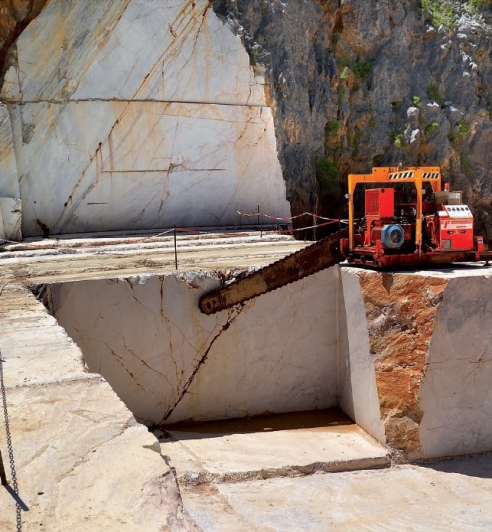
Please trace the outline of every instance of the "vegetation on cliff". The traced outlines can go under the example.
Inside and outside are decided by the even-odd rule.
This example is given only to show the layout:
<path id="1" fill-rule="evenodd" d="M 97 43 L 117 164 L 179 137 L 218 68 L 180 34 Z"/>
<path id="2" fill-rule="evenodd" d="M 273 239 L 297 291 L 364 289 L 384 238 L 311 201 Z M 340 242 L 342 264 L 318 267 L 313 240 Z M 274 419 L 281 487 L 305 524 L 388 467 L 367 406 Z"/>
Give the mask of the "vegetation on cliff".
<path id="1" fill-rule="evenodd" d="M 212 0 L 214 9 L 242 39 L 256 68 L 265 68 L 268 76 L 270 103 L 275 112 L 278 149 L 293 213 L 317 209 L 321 215 L 342 216 L 345 208 L 343 194 L 347 173 L 365 172 L 378 165 L 439 165 L 454 188 L 463 190 L 465 199 L 476 213 L 477 230 L 492 242 L 492 193 L 490 171 L 492 152 L 492 80 L 491 57 L 492 31 L 492 2 L 488 0 L 447 1 L 443 0 L 393 0 L 383 3 L 376 0 L 311 0 L 304 2 L 272 0 Z"/>
<path id="2" fill-rule="evenodd" d="M 465 199 L 475 212 L 478 231 L 492 244 L 492 190 L 490 177 L 492 133 L 492 0 L 388 0 L 304 0 L 210 0 L 213 10 L 242 39 L 254 68 L 267 76 L 267 102 L 274 111 L 278 150 L 293 214 L 309 211 L 335 217 L 345 215 L 344 189 L 348 173 L 368 172 L 375 165 L 440 165 L 453 188 L 463 190 Z M 29 22 L 39 14 L 48 0 L 11 0 L 0 3 L 0 59 L 4 71 L 15 51 L 15 40 Z"/>

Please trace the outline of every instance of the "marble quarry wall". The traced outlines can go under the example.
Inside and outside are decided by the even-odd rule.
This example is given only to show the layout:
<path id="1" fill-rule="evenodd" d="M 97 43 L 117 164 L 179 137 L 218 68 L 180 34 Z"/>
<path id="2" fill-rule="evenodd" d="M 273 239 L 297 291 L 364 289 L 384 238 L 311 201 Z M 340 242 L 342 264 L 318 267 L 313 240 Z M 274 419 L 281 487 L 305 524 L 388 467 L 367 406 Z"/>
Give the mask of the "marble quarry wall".
<path id="1" fill-rule="evenodd" d="M 157 424 L 191 420 L 198 421 L 242 417 L 272 412 L 285 412 L 327 408 L 336 405 L 338 350 L 336 330 L 338 326 L 334 303 L 338 286 L 336 269 L 331 269 L 247 303 L 243 308 L 226 311 L 210 316 L 203 315 L 198 308 L 198 299 L 203 292 L 219 285 L 219 279 L 210 272 L 204 273 L 62 283 L 49 286 L 49 306 L 60 323 L 81 348 L 89 369 L 106 377 L 119 395 L 140 421 Z"/>
<path id="2" fill-rule="evenodd" d="M 431 274 L 379 273 L 337 266 L 250 301 L 241 308 L 206 316 L 199 312 L 197 304 L 201 294 L 219 285 L 218 274 L 211 272 L 60 283 L 47 287 L 46 304 L 82 350 L 89 370 L 103 374 L 138 419 L 148 424 L 211 420 L 339 406 L 373 437 L 410 458 L 435 457 L 492 450 L 492 387 L 492 273 L 478 267 L 468 276 L 435 272 Z"/>
<path id="3" fill-rule="evenodd" d="M 10 119 L 8 111 L 5 106 L 0 105 L 0 240 L 5 240 L 20 241 L 22 237 L 21 223 L 22 219 L 22 203 L 20 197 L 20 193 L 17 169 L 14 151 L 12 150 L 13 140 Z"/>
<path id="4" fill-rule="evenodd" d="M 371 359 L 374 369 L 380 413 L 387 445 L 402 451 L 410 458 L 447 456 L 492 450 L 492 420 L 490 416 L 492 403 L 492 271 L 478 266 L 471 270 L 458 270 L 450 273 L 397 274 L 344 270 L 342 274 L 345 295 L 349 290 L 352 304 L 346 306 L 350 358 L 366 366 Z M 372 384 L 364 383 L 360 392 Z"/>
<path id="5" fill-rule="evenodd" d="M 51 0 L 18 37 L 0 97 L 5 106 L 0 109 L 0 196 L 16 200 L 15 214 L 1 204 L 0 220 L 8 218 L 8 237 L 19 240 L 21 208 L 23 236 L 106 230 L 148 229 L 170 226 L 200 226 L 238 223 L 237 210 L 253 212 L 256 208 L 275 216 L 291 215 L 277 152 L 272 112 L 265 102 L 265 80 L 260 70 L 254 70 L 239 38 L 217 18 L 207 0 L 153 2 L 138 0 L 107 2 Z"/>

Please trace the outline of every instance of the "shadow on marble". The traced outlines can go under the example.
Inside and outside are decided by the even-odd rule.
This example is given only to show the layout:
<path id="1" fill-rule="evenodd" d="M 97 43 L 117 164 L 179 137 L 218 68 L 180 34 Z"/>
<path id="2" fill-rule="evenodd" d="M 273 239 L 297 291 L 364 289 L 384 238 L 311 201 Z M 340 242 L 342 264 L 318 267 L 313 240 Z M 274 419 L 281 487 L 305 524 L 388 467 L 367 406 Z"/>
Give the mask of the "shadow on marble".
<path id="1" fill-rule="evenodd" d="M 492 452 L 491 452 L 465 456 L 459 456 L 428 462 L 420 463 L 419 465 L 425 468 L 432 469 L 439 472 L 463 475 L 473 477 L 487 479 L 492 479 Z"/>

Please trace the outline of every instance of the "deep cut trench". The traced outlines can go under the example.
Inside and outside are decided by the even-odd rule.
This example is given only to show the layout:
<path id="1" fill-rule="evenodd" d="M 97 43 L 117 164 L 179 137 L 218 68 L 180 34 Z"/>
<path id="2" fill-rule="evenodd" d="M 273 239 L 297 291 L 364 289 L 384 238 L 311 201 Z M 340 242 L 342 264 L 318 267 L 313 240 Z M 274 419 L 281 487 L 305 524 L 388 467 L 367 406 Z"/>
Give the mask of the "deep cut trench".
<path id="1" fill-rule="evenodd" d="M 40 298 L 82 351 L 89 371 L 102 374 L 139 421 L 149 426 L 244 418 L 256 416 L 328 409 L 343 406 L 352 391 L 348 371 L 345 315 L 338 268 L 332 268 L 235 308 L 212 316 L 203 315 L 198 308 L 198 300 L 203 293 L 219 285 L 221 275 L 217 272 L 194 272 L 172 275 L 152 275 L 126 278 L 67 282 L 45 285 L 37 291 Z"/>
<path id="2" fill-rule="evenodd" d="M 103 375 L 139 421 L 151 426 L 245 418 L 262 415 L 328 409 L 337 406 L 375 439 L 415 457 L 433 457 L 491 450 L 492 432 L 488 408 L 492 400 L 490 385 L 491 278 L 487 275 L 444 277 L 402 274 L 384 275 L 336 266 L 264 295 L 237 308 L 208 317 L 198 310 L 199 296 L 221 284 L 221 272 L 207 271 L 59 283 L 46 286 L 40 295 L 49 309 L 83 352 L 89 370 Z"/>

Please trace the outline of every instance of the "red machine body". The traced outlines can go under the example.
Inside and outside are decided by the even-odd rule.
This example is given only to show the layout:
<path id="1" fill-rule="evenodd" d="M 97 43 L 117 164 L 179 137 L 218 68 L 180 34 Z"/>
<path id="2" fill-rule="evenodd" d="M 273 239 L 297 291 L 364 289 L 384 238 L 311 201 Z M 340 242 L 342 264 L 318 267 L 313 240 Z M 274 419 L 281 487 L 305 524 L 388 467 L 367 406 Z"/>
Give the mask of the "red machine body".
<path id="1" fill-rule="evenodd" d="M 452 251 L 471 250 L 474 248 L 473 229 L 473 216 L 467 205 L 442 205 L 437 214 L 432 221 L 432 226 L 437 225 L 437 236 L 436 241 L 441 251 L 453 250 Z"/>
<path id="2" fill-rule="evenodd" d="M 377 218 L 392 218 L 394 215 L 394 189 L 390 188 L 379 188 L 377 189 L 366 190 L 365 195 L 365 213 L 366 217 L 373 216 Z"/>
<path id="3" fill-rule="evenodd" d="M 473 216 L 467 205 L 461 204 L 461 192 L 451 192 L 448 186 L 442 192 L 440 168 L 434 167 L 394 168 L 373 168 L 373 173 L 366 175 L 349 175 L 349 238 L 341 240 L 341 248 L 349 262 L 377 266 L 405 265 L 420 264 L 428 262 L 441 263 L 478 260 L 483 249 L 483 238 L 473 236 Z M 365 209 L 362 217 L 355 221 L 353 198 L 355 187 L 359 184 L 375 185 L 379 188 L 369 188 L 365 190 L 364 205 Z M 410 201 L 403 201 L 402 197 L 411 197 Z"/>
<path id="4" fill-rule="evenodd" d="M 203 296 L 200 300 L 200 310 L 206 314 L 212 314 L 276 289 L 346 260 L 351 263 L 373 267 L 419 265 L 436 263 L 445 264 L 455 262 L 492 261 L 492 251 L 484 251 L 483 237 L 473 236 L 473 216 L 469 208 L 461 203 L 461 193 L 441 189 L 441 175 L 439 167 L 384 168 L 373 168 L 371 174 L 349 174 L 348 179 L 349 210 L 348 231 L 343 230 L 319 241 Z M 361 204 L 361 211 L 355 219 L 354 194 L 357 185 L 367 185 Z"/>

